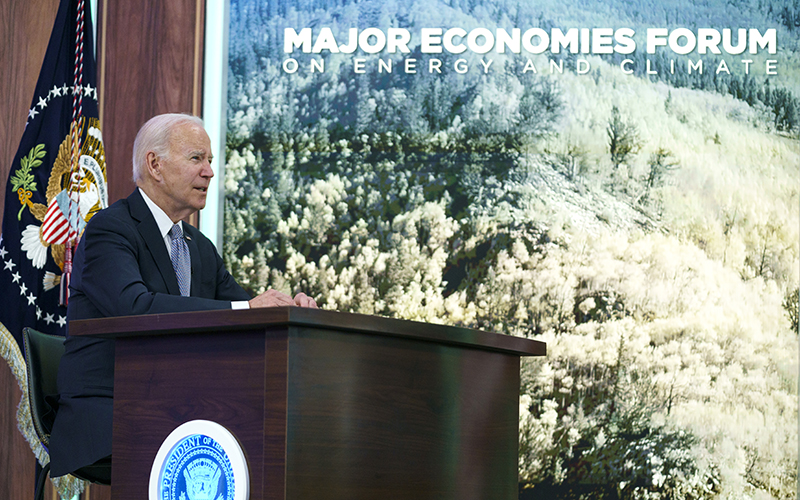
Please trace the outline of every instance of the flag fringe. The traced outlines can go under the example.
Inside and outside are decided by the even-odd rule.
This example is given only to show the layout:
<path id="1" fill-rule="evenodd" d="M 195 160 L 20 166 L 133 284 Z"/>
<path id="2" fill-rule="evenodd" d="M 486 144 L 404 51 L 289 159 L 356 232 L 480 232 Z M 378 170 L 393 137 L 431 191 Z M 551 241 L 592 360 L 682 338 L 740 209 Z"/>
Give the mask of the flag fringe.
<path id="1" fill-rule="evenodd" d="M 17 410 L 17 427 L 28 443 L 33 453 L 43 467 L 49 462 L 49 456 L 39 440 L 34 428 L 28 396 L 27 369 L 23 355 L 16 340 L 0 321 L 0 355 L 8 364 L 20 388 L 22 395 Z M 71 475 L 61 476 L 51 479 L 61 499 L 73 499 L 85 490 L 85 482 Z"/>

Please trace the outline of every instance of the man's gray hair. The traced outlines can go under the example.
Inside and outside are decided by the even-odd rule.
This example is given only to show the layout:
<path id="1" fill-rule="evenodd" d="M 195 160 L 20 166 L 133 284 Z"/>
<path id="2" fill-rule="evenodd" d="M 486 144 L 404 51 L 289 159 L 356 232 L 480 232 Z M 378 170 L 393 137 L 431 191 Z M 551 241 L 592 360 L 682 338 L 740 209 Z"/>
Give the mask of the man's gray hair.
<path id="1" fill-rule="evenodd" d="M 160 158 L 168 159 L 170 151 L 170 141 L 173 130 L 178 126 L 184 124 L 190 124 L 204 126 L 203 121 L 198 117 L 189 114 L 169 113 L 155 116 L 146 122 L 140 129 L 134 141 L 132 163 L 133 181 L 138 185 L 143 178 L 146 168 L 147 154 L 152 151 Z"/>

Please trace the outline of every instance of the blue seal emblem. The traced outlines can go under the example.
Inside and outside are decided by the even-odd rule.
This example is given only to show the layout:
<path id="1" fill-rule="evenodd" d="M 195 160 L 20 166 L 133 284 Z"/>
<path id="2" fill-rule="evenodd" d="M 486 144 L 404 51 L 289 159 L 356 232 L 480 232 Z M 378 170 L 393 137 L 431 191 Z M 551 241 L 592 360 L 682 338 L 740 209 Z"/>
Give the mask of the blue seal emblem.
<path id="1" fill-rule="evenodd" d="M 213 422 L 196 420 L 184 424 L 175 429 L 161 446 L 151 472 L 149 494 L 150 500 L 239 500 L 248 496 L 249 489 L 247 469 L 242 450 L 235 438 L 227 429 Z"/>
<path id="2" fill-rule="evenodd" d="M 235 484 L 230 460 L 221 445 L 211 437 L 199 434 L 195 434 L 182 439 L 167 456 L 161 476 L 161 491 L 159 496 L 160 500 L 234 500 Z"/>

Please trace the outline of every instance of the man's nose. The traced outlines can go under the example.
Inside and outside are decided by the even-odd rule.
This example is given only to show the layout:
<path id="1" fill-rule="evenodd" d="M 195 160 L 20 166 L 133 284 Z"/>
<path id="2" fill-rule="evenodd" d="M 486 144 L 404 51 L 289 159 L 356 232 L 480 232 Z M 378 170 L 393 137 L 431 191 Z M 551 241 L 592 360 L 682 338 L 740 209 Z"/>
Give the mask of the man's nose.
<path id="1" fill-rule="evenodd" d="M 204 163 L 204 167 L 202 170 L 200 175 L 205 178 L 211 178 L 215 175 L 214 172 L 213 168 L 211 166 L 210 162 L 206 162 L 208 163 Z"/>

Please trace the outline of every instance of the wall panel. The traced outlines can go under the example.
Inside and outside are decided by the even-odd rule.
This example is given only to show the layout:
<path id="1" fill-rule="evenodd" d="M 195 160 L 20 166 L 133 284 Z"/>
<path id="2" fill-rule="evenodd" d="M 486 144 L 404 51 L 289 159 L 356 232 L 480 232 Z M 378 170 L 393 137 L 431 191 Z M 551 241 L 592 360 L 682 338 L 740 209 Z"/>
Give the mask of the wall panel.
<path id="1" fill-rule="evenodd" d="M 101 13 L 106 24 L 101 40 L 105 44 L 102 52 L 105 58 L 101 63 L 103 102 L 103 124 L 108 166 L 110 202 L 128 196 L 134 187 L 130 174 L 132 145 L 138 128 L 150 117 L 163 112 L 188 112 L 199 113 L 201 72 L 199 52 L 203 47 L 201 42 L 204 3 L 196 0 L 146 0 L 142 2 L 104 2 Z"/>

